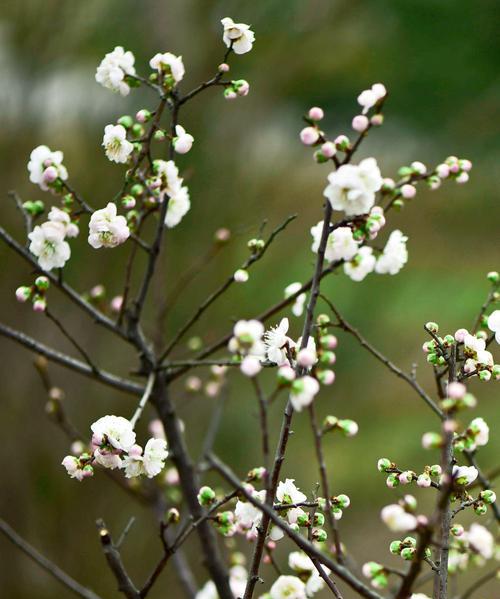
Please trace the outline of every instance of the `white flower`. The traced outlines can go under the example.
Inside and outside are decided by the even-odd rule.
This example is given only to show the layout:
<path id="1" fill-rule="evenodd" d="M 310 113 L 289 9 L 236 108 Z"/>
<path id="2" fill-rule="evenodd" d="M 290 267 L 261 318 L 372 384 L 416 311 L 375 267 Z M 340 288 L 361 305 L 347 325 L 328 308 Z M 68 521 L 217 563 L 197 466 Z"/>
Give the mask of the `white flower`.
<path id="1" fill-rule="evenodd" d="M 305 584 L 296 576 L 280 576 L 272 586 L 269 593 L 271 599 L 307 599 Z"/>
<path id="2" fill-rule="evenodd" d="M 205 583 L 205 585 L 195 594 L 195 599 L 219 599 L 219 597 L 215 583 L 211 579 Z"/>
<path id="3" fill-rule="evenodd" d="M 143 460 L 144 470 L 148 478 L 152 478 L 160 473 L 164 466 L 164 462 L 168 456 L 167 445 L 166 440 L 159 438 L 150 438 L 146 444 L 144 451 Z"/>
<path id="4" fill-rule="evenodd" d="M 48 215 L 49 221 L 61 224 L 64 228 L 65 233 L 65 237 L 71 238 L 76 237 L 79 233 L 79 229 L 77 225 L 71 222 L 69 214 L 63 210 L 56 207 L 52 207 Z"/>
<path id="5" fill-rule="evenodd" d="M 235 515 L 236 523 L 243 529 L 255 532 L 261 521 L 262 517 L 262 511 L 260 510 L 249 501 L 242 501 L 238 500 L 236 504 L 234 513 Z M 252 493 L 253 497 L 262 502 L 266 501 L 265 500 L 266 493 L 265 490 L 262 491 Z"/>
<path id="6" fill-rule="evenodd" d="M 67 455 L 61 463 L 65 468 L 69 476 L 79 481 L 81 481 L 89 475 L 81 467 L 80 461 L 75 456 Z"/>
<path id="7" fill-rule="evenodd" d="M 122 461 L 120 456 L 116 453 L 111 452 L 97 448 L 94 452 L 94 457 L 96 462 L 105 468 L 113 470 L 122 468 Z"/>
<path id="8" fill-rule="evenodd" d="M 408 259 L 408 254 L 406 244 L 408 238 L 399 230 L 394 230 L 391 234 L 383 251 L 376 262 L 375 271 L 379 274 L 389 274 L 393 275 L 398 273 L 406 263 Z"/>
<path id="9" fill-rule="evenodd" d="M 294 409 L 299 412 L 305 407 L 311 404 L 315 396 L 319 391 L 320 387 L 319 382 L 314 378 L 310 376 L 304 376 L 295 380 L 292 384 L 290 395 L 290 400 Z"/>
<path id="10" fill-rule="evenodd" d="M 464 337 L 464 347 L 469 353 L 474 354 L 485 350 L 486 344 L 484 339 L 479 338 L 474 335 L 466 334 Z"/>
<path id="11" fill-rule="evenodd" d="M 168 228 L 172 228 L 179 224 L 184 216 L 189 210 L 191 206 L 188 187 L 181 187 L 173 193 L 169 198 L 165 220 L 165 224 Z"/>
<path id="12" fill-rule="evenodd" d="M 312 597 L 318 592 L 324 588 L 325 582 L 318 572 L 314 571 L 309 578 L 306 583 L 306 593 L 308 598 Z M 321 564 L 321 567 L 327 575 L 331 571 Z"/>
<path id="13" fill-rule="evenodd" d="M 118 163 L 125 163 L 132 152 L 134 147 L 132 143 L 126 139 L 126 129 L 121 125 L 108 125 L 105 127 L 102 145 L 104 146 L 106 155 L 110 161 Z"/>
<path id="14" fill-rule="evenodd" d="M 325 259 L 331 262 L 338 260 L 350 260 L 355 256 L 358 251 L 358 244 L 354 239 L 350 227 L 339 227 L 332 232 L 328 237 L 327 244 L 325 250 Z M 311 234 L 313 237 L 313 243 L 311 248 L 314 253 L 318 251 L 322 235 L 324 221 L 320 221 L 318 224 L 311 228 Z"/>
<path id="15" fill-rule="evenodd" d="M 415 529 L 417 525 L 417 520 L 415 516 L 407 512 L 398 504 L 392 504 L 384 507 L 381 512 L 381 518 L 391 531 L 396 532 L 407 532 Z"/>
<path id="16" fill-rule="evenodd" d="M 262 342 L 262 337 L 264 333 L 264 327 L 261 322 L 254 320 L 240 320 L 235 325 L 233 329 L 233 336 L 229 342 L 228 349 L 233 353 L 239 352 L 248 355 L 258 356 L 264 354 L 265 348 Z"/>
<path id="17" fill-rule="evenodd" d="M 182 186 L 183 179 L 179 177 L 179 171 L 173 160 L 166 161 L 158 159 L 154 161 L 154 170 L 160 179 L 162 190 L 170 196 L 174 196 L 179 191 Z"/>
<path id="18" fill-rule="evenodd" d="M 286 350 L 285 346 L 293 347 L 296 344 L 285 334 L 288 332 L 289 324 L 288 318 L 283 318 L 278 325 L 267 330 L 264 335 L 264 340 L 266 355 L 268 360 L 280 366 L 288 363 Z"/>
<path id="19" fill-rule="evenodd" d="M 55 268 L 62 268 L 71 255 L 70 245 L 65 241 L 65 227 L 60 223 L 51 221 L 47 221 L 41 225 L 36 226 L 28 236 L 31 242 L 29 246 L 29 251 L 37 257 L 39 266 L 44 270 L 49 271 Z"/>
<path id="20" fill-rule="evenodd" d="M 338 170 L 331 173 L 328 177 L 329 183 L 325 189 L 324 194 L 329 200 L 331 205 L 334 210 L 343 210 L 347 216 L 353 216 L 367 213 L 374 204 L 375 200 L 375 192 L 381 188 L 382 182 L 382 178 L 375 158 L 367 158 L 358 165 L 353 165 L 349 164 L 341 166 Z"/>
<path id="21" fill-rule="evenodd" d="M 478 470 L 473 466 L 463 466 L 453 465 L 452 476 L 454 480 L 457 484 L 466 486 L 470 484 L 475 481 L 478 475 Z"/>
<path id="22" fill-rule="evenodd" d="M 117 46 L 114 50 L 106 55 L 98 67 L 95 76 L 96 81 L 104 87 L 113 91 L 118 92 L 123 96 L 129 95 L 130 86 L 124 81 L 126 75 L 135 75 L 135 70 L 134 66 L 135 58 L 131 51 L 125 51 L 123 47 Z"/>
<path id="23" fill-rule="evenodd" d="M 175 127 L 176 136 L 173 140 L 174 149 L 177 153 L 182 154 L 189 152 L 192 146 L 194 141 L 194 137 L 186 132 L 184 128 L 180 124 Z"/>
<path id="24" fill-rule="evenodd" d="M 239 565 L 236 565 L 229 569 L 229 582 L 230 588 L 235 598 L 243 597 L 247 582 L 248 576 L 247 570 L 243 566 Z"/>
<path id="25" fill-rule="evenodd" d="M 479 417 L 472 420 L 468 428 L 473 432 L 474 438 L 474 447 L 469 449 L 473 449 L 477 446 L 484 446 L 488 444 L 489 438 L 489 428 L 487 424 L 483 418 Z"/>
<path id="26" fill-rule="evenodd" d="M 124 469 L 126 478 L 132 478 L 137 477 L 144 474 L 143 458 L 141 454 L 143 449 L 138 446 L 138 451 L 125 456 L 122 462 L 121 467 Z"/>
<path id="27" fill-rule="evenodd" d="M 294 551 L 289 554 L 288 560 L 288 564 L 290 568 L 296 572 L 300 573 L 304 573 L 306 572 L 311 573 L 315 571 L 315 567 L 312 561 L 309 556 L 302 551 Z"/>
<path id="28" fill-rule="evenodd" d="M 286 478 L 285 482 L 281 481 L 279 483 L 276 492 L 276 496 L 277 500 L 281 503 L 294 504 L 305 502 L 307 500 L 307 496 L 298 489 L 295 484 L 294 479 L 290 479 Z"/>
<path id="29" fill-rule="evenodd" d="M 88 241 L 91 246 L 96 249 L 103 247 L 108 247 L 112 248 L 126 241 L 130 234 L 125 216 L 117 216 L 117 209 L 115 204 L 111 202 L 104 208 L 96 211 L 92 214 L 89 225 L 89 232 Z"/>
<path id="30" fill-rule="evenodd" d="M 249 52 L 252 48 L 253 43 L 255 39 L 255 34 L 250 28 L 250 26 L 242 23 L 235 23 L 231 18 L 227 17 L 220 20 L 224 28 L 223 37 L 223 41 L 227 47 L 231 47 L 236 54 L 243 54 Z"/>
<path id="31" fill-rule="evenodd" d="M 304 307 L 306 301 L 307 295 L 306 293 L 300 293 L 296 298 L 294 303 L 292 307 L 292 312 L 296 317 L 300 317 L 303 313 Z M 302 285 L 300 282 L 294 282 L 287 286 L 284 291 L 284 295 L 285 299 L 287 299 L 296 293 L 301 289 Z"/>
<path id="32" fill-rule="evenodd" d="M 488 318 L 488 327 L 491 331 L 495 333 L 495 337 L 496 341 L 500 344 L 500 310 L 495 310 Z"/>
<path id="33" fill-rule="evenodd" d="M 428 596 L 422 593 L 415 593 L 410 596 L 410 599 L 430 599 Z"/>
<path id="34" fill-rule="evenodd" d="M 387 92 L 385 86 L 380 83 L 372 85 L 371 89 L 364 90 L 357 98 L 358 103 L 363 107 L 363 114 L 366 114 L 369 110 L 371 108 L 384 97 L 386 96 Z"/>
<path id="35" fill-rule="evenodd" d="M 241 364 L 240 369 L 243 374 L 248 377 L 253 377 L 257 375 L 262 369 L 262 362 L 258 357 L 249 355 L 242 360 Z"/>
<path id="36" fill-rule="evenodd" d="M 306 513 L 302 508 L 298 507 L 296 508 L 292 508 L 287 511 L 287 518 L 289 523 L 292 524 L 296 524 L 299 518 L 306 515 Z"/>
<path id="37" fill-rule="evenodd" d="M 493 555 L 495 542 L 493 536 L 484 526 L 474 523 L 470 527 L 469 531 L 465 532 L 462 538 L 466 539 L 471 547 L 486 559 L 490 559 Z"/>
<path id="38" fill-rule="evenodd" d="M 45 145 L 40 145 L 33 150 L 30 155 L 30 159 L 27 167 L 30 174 L 30 181 L 40 186 L 43 191 L 49 190 L 47 178 L 43 176 L 48 168 L 55 169 L 55 175 L 52 180 L 58 177 L 63 180 L 68 179 L 68 171 L 62 163 L 63 155 L 62 151 L 52 151 Z"/>
<path id="39" fill-rule="evenodd" d="M 166 53 L 157 53 L 150 61 L 151 68 L 156 70 L 160 73 L 166 73 L 167 75 L 171 75 L 175 84 L 179 83 L 184 78 L 185 70 L 182 59 L 182 56 L 176 56 L 173 54 L 168 52 Z"/>
<path id="40" fill-rule="evenodd" d="M 127 452 L 135 443 L 136 436 L 130 421 L 121 416 L 107 415 L 99 419 L 91 425 L 91 429 L 96 437 L 100 437 L 103 441 L 108 443 L 115 449 Z"/>
<path id="41" fill-rule="evenodd" d="M 352 261 L 344 263 L 344 272 L 354 281 L 361 281 L 370 273 L 374 271 L 376 260 L 373 254 L 373 249 L 367 246 L 363 246 L 359 250 L 352 260 Z"/>

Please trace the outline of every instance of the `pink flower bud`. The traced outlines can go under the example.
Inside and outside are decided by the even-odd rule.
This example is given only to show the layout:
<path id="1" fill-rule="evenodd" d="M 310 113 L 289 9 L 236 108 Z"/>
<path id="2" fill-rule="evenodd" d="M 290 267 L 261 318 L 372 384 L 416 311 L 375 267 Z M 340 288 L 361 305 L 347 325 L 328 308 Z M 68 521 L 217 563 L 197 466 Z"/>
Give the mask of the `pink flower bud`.
<path id="1" fill-rule="evenodd" d="M 200 390 L 202 386 L 202 382 L 200 378 L 196 376 L 190 376 L 186 381 L 186 389 L 191 392 L 196 392 Z"/>
<path id="2" fill-rule="evenodd" d="M 429 523 L 429 522 L 428 518 L 424 515 L 418 515 L 416 519 L 417 519 L 417 526 L 422 527 L 427 527 Z"/>
<path id="3" fill-rule="evenodd" d="M 137 458 L 141 456 L 143 451 L 141 447 L 139 445 L 135 444 L 130 448 L 128 452 L 129 456 L 133 458 Z"/>
<path id="4" fill-rule="evenodd" d="M 231 237 L 231 233 L 229 229 L 225 228 L 219 228 L 215 233 L 214 237 L 216 241 L 220 243 L 224 243 L 228 241 Z"/>
<path id="5" fill-rule="evenodd" d="M 271 557 L 269 555 L 265 555 L 263 558 L 263 563 L 266 564 L 271 564 Z"/>
<path id="6" fill-rule="evenodd" d="M 238 95 L 243 97 L 248 95 L 250 88 L 250 84 L 246 81 L 244 81 L 244 82 L 240 84 L 237 90 Z"/>
<path id="7" fill-rule="evenodd" d="M 303 144 L 309 146 L 313 145 L 317 142 L 319 138 L 319 134 L 318 130 L 314 127 L 306 127 L 300 131 L 300 138 Z"/>
<path id="8" fill-rule="evenodd" d="M 472 164 L 470 160 L 464 159 L 460 161 L 460 165 L 463 171 L 469 172 L 472 168 Z"/>
<path id="9" fill-rule="evenodd" d="M 322 120 L 324 117 L 324 111 L 319 107 L 313 107 L 309 109 L 308 115 L 311 120 L 318 121 Z"/>
<path id="10" fill-rule="evenodd" d="M 335 372 L 332 370 L 322 370 L 318 375 L 318 377 L 320 381 L 323 385 L 330 385 L 334 383 L 335 379 Z"/>
<path id="11" fill-rule="evenodd" d="M 442 179 L 444 179 L 448 177 L 450 173 L 450 169 L 448 165 L 443 163 L 439 164 L 436 168 L 436 172 L 438 176 Z"/>
<path id="12" fill-rule="evenodd" d="M 102 435 L 96 434 L 94 433 L 92 437 L 91 443 L 94 448 L 100 447 L 103 442 L 103 438 Z"/>
<path id="13" fill-rule="evenodd" d="M 58 177 L 58 172 L 56 168 L 52 166 L 48 166 L 44 171 L 42 175 L 43 182 L 47 184 L 53 183 Z"/>
<path id="14" fill-rule="evenodd" d="M 273 551 L 276 547 L 276 542 L 272 540 L 269 540 L 267 543 L 267 548 L 271 551 Z"/>
<path id="15" fill-rule="evenodd" d="M 247 271 L 243 269 L 238 269 L 234 274 L 234 281 L 240 283 L 244 283 L 248 281 L 249 277 L 249 275 Z"/>
<path id="16" fill-rule="evenodd" d="M 369 126 L 369 122 L 368 118 L 364 115 L 358 115 L 353 118 L 352 123 L 352 128 L 356 131 L 360 133 L 365 131 L 368 127 Z"/>
<path id="17" fill-rule="evenodd" d="M 417 192 L 416 188 L 412 185 L 408 184 L 406 184 L 401 187 L 401 192 L 402 196 L 406 199 L 411 199 L 415 197 Z"/>
<path id="18" fill-rule="evenodd" d="M 450 172 L 455 174 L 459 172 L 460 171 L 460 167 L 458 163 L 453 163 L 450 167 Z"/>
<path id="19" fill-rule="evenodd" d="M 459 399 L 463 398 L 466 392 L 466 388 L 465 385 L 459 382 L 450 382 L 447 391 L 448 397 L 455 399 Z"/>
<path id="20" fill-rule="evenodd" d="M 146 123 L 149 118 L 150 114 L 149 111 L 142 109 L 137 112 L 135 117 L 138 122 L 144 124 L 142 123 Z"/>
<path id="21" fill-rule="evenodd" d="M 286 366 L 282 366 L 278 369 L 277 374 L 279 378 L 285 381 L 292 381 L 296 378 L 295 371 L 288 365 L 284 365 Z"/>
<path id="22" fill-rule="evenodd" d="M 229 72 L 230 68 L 228 64 L 226 63 L 220 63 L 218 67 L 218 71 L 222 73 L 225 73 Z"/>
<path id="23" fill-rule="evenodd" d="M 257 357 L 253 356 L 246 356 L 243 360 L 241 364 L 240 369 L 243 374 L 248 377 L 253 377 L 257 375 L 262 369 L 262 365 L 260 361 Z"/>
<path id="24" fill-rule="evenodd" d="M 469 181 L 469 176 L 467 172 L 463 171 L 457 176 L 456 181 L 459 184 L 463 184 Z"/>
<path id="25" fill-rule="evenodd" d="M 322 154 L 327 158 L 331 158 L 335 155 L 336 151 L 336 147 L 335 146 L 332 142 L 329 141 L 322 144 L 321 149 Z"/>
<path id="26" fill-rule="evenodd" d="M 417 479 L 417 485 L 422 488 L 427 488 L 431 486 L 431 480 L 429 476 L 425 474 L 421 474 Z"/>
<path id="27" fill-rule="evenodd" d="M 465 336 L 469 334 L 467 330 L 465 328 L 461 328 L 456 331 L 454 336 L 456 341 L 460 343 L 463 343 Z"/>
<path id="28" fill-rule="evenodd" d="M 123 297 L 121 296 L 115 296 L 111 301 L 110 306 L 111 310 L 115 313 L 119 313 L 121 310 L 123 302 Z"/>
<path id="29" fill-rule="evenodd" d="M 31 290 L 29 287 L 23 286 L 18 288 L 17 288 L 15 293 L 17 301 L 21 302 L 22 303 L 26 302 L 30 297 L 31 295 Z"/>
<path id="30" fill-rule="evenodd" d="M 371 117 L 370 122 L 373 126 L 381 126 L 383 123 L 384 122 L 384 118 L 382 114 L 376 114 Z"/>
<path id="31" fill-rule="evenodd" d="M 314 365 L 316 361 L 316 354 L 313 350 L 308 348 L 304 348 L 298 352 L 297 359 L 298 364 L 303 367 L 308 368 Z"/>
<path id="32" fill-rule="evenodd" d="M 228 89 L 226 89 L 224 95 L 225 99 L 228 100 L 233 100 L 237 98 L 237 94 L 235 91 Z"/>
<path id="33" fill-rule="evenodd" d="M 45 300 L 43 299 L 38 299 L 33 302 L 33 310 L 38 313 L 44 312 L 46 309 L 47 305 Z"/>
<path id="34" fill-rule="evenodd" d="M 148 429 L 152 436 L 157 439 L 165 439 L 165 433 L 163 425 L 160 419 L 154 419 L 149 422 Z"/>
<path id="35" fill-rule="evenodd" d="M 168 484 L 172 485 L 176 485 L 179 484 L 180 480 L 178 472 L 176 468 L 173 467 L 168 469 L 165 475 L 165 480 Z"/>

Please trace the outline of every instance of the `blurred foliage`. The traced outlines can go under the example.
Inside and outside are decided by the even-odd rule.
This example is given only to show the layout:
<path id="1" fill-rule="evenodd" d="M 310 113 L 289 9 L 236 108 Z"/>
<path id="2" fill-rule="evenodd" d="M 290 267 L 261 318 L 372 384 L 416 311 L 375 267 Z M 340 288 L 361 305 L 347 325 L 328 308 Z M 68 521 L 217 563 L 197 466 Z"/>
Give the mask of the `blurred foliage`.
<path id="1" fill-rule="evenodd" d="M 325 128 L 333 135 L 347 132 L 359 91 L 379 80 L 390 89 L 385 126 L 371 135 L 359 155 L 376 154 L 386 176 L 393 176 L 399 166 L 418 159 L 433 165 L 451 153 L 471 159 L 475 165 L 468 186 L 445 185 L 435 193 L 422 190 L 408 208 L 390 219 L 390 228 L 400 227 L 410 236 L 408 267 L 396 278 L 372 276 L 360 285 L 338 275 L 325 281 L 324 292 L 363 333 L 404 368 L 417 361 L 419 375 L 431 391 L 432 379 L 421 352 L 424 322 L 435 319 L 446 332 L 471 324 L 487 291 L 485 272 L 499 267 L 497 191 L 499 186 L 499 44 L 496 1 L 430 0 L 400 2 L 393 0 L 238 0 L 85 0 L 3 0 L 0 6 L 0 63 L 3 134 L 0 139 L 2 223 L 22 239 L 21 221 L 5 192 L 15 187 L 24 199 L 44 198 L 42 193 L 29 183 L 25 166 L 31 149 L 42 143 L 64 151 L 72 182 L 93 205 L 103 206 L 119 187 L 123 169 L 107 162 L 100 147 L 103 125 L 153 102 L 150 92 L 141 90 L 122 100 L 94 83 L 94 70 L 104 54 L 120 43 L 135 53 L 138 72 L 146 73 L 148 59 L 159 50 L 183 54 L 187 72 L 183 90 L 210 76 L 223 55 L 219 20 L 226 15 L 253 25 L 257 39 L 252 53 L 232 60 L 232 73 L 251 82 L 249 97 L 227 104 L 219 90 L 210 90 L 187 107 L 181 121 L 197 140 L 191 154 L 179 161 L 190 187 L 193 208 L 179 227 L 169 233 L 163 261 L 168 275 L 156 291 L 159 295 L 209 247 L 214 231 L 223 225 L 234 232 L 230 246 L 190 285 L 168 317 L 166 335 L 171 335 L 210 291 L 240 264 L 247 254 L 246 241 L 267 218 L 269 229 L 293 212 L 300 214 L 244 285 L 236 287 L 200 322 L 195 332 L 208 342 L 228 330 L 233 318 L 250 317 L 281 298 L 285 285 L 309 277 L 313 260 L 308 229 L 319 220 L 327 167 L 314 165 L 310 153 L 297 142 L 303 113 L 313 104 L 326 110 Z M 2 339 L 2 379 L 0 431 L 4 450 L 0 513 L 38 548 L 104 597 L 118 596 L 100 550 L 92 524 L 102 515 L 117 535 L 132 515 L 138 517 L 124 547 L 124 558 L 138 581 L 143 580 L 160 553 L 154 517 L 100 475 L 80 485 L 66 477 L 58 464 L 68 450 L 66 440 L 44 414 L 45 395 L 26 351 Z M 327 438 L 325 446 L 333 490 L 350 494 L 353 504 L 341 523 L 342 534 L 360 565 L 369 558 L 398 563 L 386 550 L 393 537 L 379 522 L 378 510 L 401 492 L 388 490 L 374 463 L 383 454 L 415 470 L 438 457 L 421 453 L 420 436 L 437 425 L 431 411 L 350 339 L 340 336 L 336 385 L 318 398 L 318 411 L 358 420 L 361 433 L 354 439 Z M 230 374 L 227 404 L 216 448 L 241 475 L 260 460 L 255 400 L 248 382 Z M 66 409 L 82 431 L 104 413 L 132 413 L 133 400 L 52 366 L 54 381 L 66 390 Z M 10 599 L 67 597 L 71 595 L 1 538 L 0 595 Z M 71 350 L 50 323 L 14 301 L 13 289 L 30 281 L 30 270 L 2 246 L 2 319 L 60 348 Z M 72 243 L 73 257 L 66 270 L 68 279 L 81 291 L 104 281 L 110 297 L 120 292 L 127 247 L 97 255 L 84 243 L 85 231 L 79 243 Z M 135 357 L 51 290 L 49 300 L 69 328 L 105 367 L 125 373 L 136 365 Z M 293 475 L 304 490 L 311 490 L 318 477 L 311 465 L 313 450 L 307 418 L 298 415 L 283 475 Z M 195 456 L 215 400 L 187 396 L 180 383 L 175 386 L 176 399 Z M 493 403 L 494 385 L 470 385 L 481 398 L 478 411 L 491 425 L 498 424 Z M 151 597 L 180 596 L 171 567 Z M 492 466 L 498 443 L 481 452 L 486 471 Z M 204 579 L 194 539 L 189 548 L 200 582 Z M 278 433 L 282 404 L 277 401 L 272 418 L 273 436 Z M 422 509 L 430 508 L 431 492 L 417 492 Z M 291 332 L 298 337 L 301 325 L 294 320 Z M 185 346 L 177 355 L 190 355 Z M 273 573 L 264 566 L 267 581 Z"/>

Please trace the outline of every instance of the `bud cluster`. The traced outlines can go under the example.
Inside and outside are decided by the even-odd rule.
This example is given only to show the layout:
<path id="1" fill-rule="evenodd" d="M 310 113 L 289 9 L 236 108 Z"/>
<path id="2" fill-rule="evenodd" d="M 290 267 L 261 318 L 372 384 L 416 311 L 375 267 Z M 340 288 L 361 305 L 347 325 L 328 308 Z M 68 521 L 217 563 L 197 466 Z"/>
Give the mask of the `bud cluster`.
<path id="1" fill-rule="evenodd" d="M 31 301 L 35 312 L 44 312 L 47 307 L 47 292 L 50 286 L 50 280 L 45 276 L 38 276 L 35 280 L 33 285 L 29 286 L 21 286 L 15 291 L 16 299 L 23 304 L 29 300 Z"/>

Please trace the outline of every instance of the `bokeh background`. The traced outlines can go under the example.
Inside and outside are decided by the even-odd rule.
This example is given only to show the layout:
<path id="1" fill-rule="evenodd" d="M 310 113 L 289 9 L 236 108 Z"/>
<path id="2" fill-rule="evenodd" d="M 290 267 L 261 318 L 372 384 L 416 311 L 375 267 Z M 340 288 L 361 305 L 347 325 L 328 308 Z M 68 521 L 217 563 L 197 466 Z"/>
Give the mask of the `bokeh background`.
<path id="1" fill-rule="evenodd" d="M 246 242 L 268 218 L 268 230 L 296 211 L 298 218 L 276 242 L 272 251 L 252 271 L 249 283 L 232 289 L 193 330 L 207 343 L 227 332 L 234 318 L 251 317 L 281 298 L 286 285 L 309 278 L 312 266 L 309 228 L 319 220 L 327 166 L 318 166 L 298 140 L 302 114 L 313 104 L 326 110 L 325 128 L 332 136 L 348 132 L 359 91 L 381 80 L 390 91 L 384 126 L 369 137 L 359 156 L 376 155 L 385 176 L 394 176 L 398 167 L 417 159 L 433 165 L 452 153 L 475 163 L 469 185 L 446 184 L 437 193 L 423 189 L 403 212 L 391 215 L 389 230 L 399 226 L 409 237 L 409 265 L 396 277 L 372 275 L 359 285 L 340 275 L 326 279 L 323 290 L 345 315 L 397 363 L 406 368 L 417 361 L 419 378 L 433 392 L 432 378 L 421 351 L 424 321 L 437 320 L 445 333 L 471 324 L 487 292 L 486 271 L 499 268 L 498 224 L 500 80 L 498 74 L 499 44 L 495 1 L 429 0 L 414 2 L 355 0 L 169 0 L 3 0 L 0 7 L 0 104 L 1 108 L 0 163 L 1 223 L 22 240 L 22 222 L 6 192 L 15 188 L 24 200 L 44 199 L 44 194 L 29 182 L 26 167 L 30 150 L 42 143 L 64 151 L 71 182 L 94 206 L 104 206 L 119 188 L 124 169 L 108 162 L 100 146 L 104 124 L 154 103 L 152 92 L 139 90 L 124 99 L 96 85 L 93 73 L 104 54 L 119 44 L 135 52 L 137 71 L 146 75 L 148 59 L 159 50 L 182 54 L 188 72 L 181 86 L 186 90 L 212 75 L 223 54 L 219 20 L 226 15 L 251 24 L 257 35 L 253 52 L 233 60 L 232 75 L 251 82 L 250 96 L 229 104 L 218 89 L 209 90 L 186 108 L 181 121 L 197 140 L 191 153 L 178 161 L 191 190 L 192 209 L 179 226 L 168 234 L 163 264 L 167 275 L 155 294 L 168 294 L 173 282 L 210 248 L 216 228 L 227 227 L 234 233 L 230 243 L 179 298 L 167 318 L 165 334 L 169 337 L 203 299 L 247 257 Z M 68 449 L 67 439 L 45 414 L 46 396 L 27 351 L 2 338 L 0 425 L 2 456 L 0 514 L 50 558 L 104 597 L 119 596 L 98 544 L 93 522 L 103 516 L 117 536 L 132 515 L 137 518 L 122 551 L 135 580 L 143 581 L 160 553 L 155 517 L 100 474 L 81 485 L 67 478 L 59 464 Z M 336 384 L 317 399 L 318 412 L 356 419 L 361 429 L 354 439 L 327 438 L 325 446 L 333 490 L 351 495 L 352 505 L 341 522 L 342 535 L 359 564 L 372 558 L 400 565 L 387 551 L 393 537 L 379 521 L 379 509 L 402 493 L 389 490 L 375 467 L 377 457 L 386 456 L 416 470 L 439 459 L 420 450 L 421 433 L 437 428 L 434 416 L 416 396 L 347 337 L 340 335 Z M 260 461 L 256 399 L 247 380 L 229 375 L 227 400 L 216 448 L 240 475 Z M 104 413 L 131 414 L 135 400 L 51 365 L 52 381 L 65 390 L 67 412 L 82 431 Z M 61 349 L 72 350 L 48 320 L 15 301 L 14 289 L 33 280 L 28 267 L 1 246 L 1 319 Z M 69 597 L 70 593 L 0 537 L 0 596 L 11 599 Z M 136 366 L 135 356 L 52 290 L 49 297 L 52 309 L 103 366 L 125 374 Z M 72 246 L 73 257 L 65 270 L 67 278 L 81 291 L 103 282 L 109 299 L 120 292 L 128 247 L 97 254 L 85 243 L 85 232 Z M 298 415 L 283 474 L 294 477 L 304 490 L 311 490 L 317 480 L 308 417 Z M 176 402 L 195 456 L 217 400 L 186 394 L 181 380 L 175 387 Z M 470 386 L 480 397 L 479 413 L 494 427 L 498 424 L 494 384 Z M 181 597 L 171 566 L 150 597 Z M 480 456 L 486 470 L 492 468 L 499 446 L 493 442 Z M 200 584 L 205 581 L 195 540 L 188 547 Z M 284 399 L 275 404 L 270 422 L 274 438 L 278 434 Z M 430 509 L 432 492 L 416 492 L 422 510 Z M 301 323 L 290 314 L 292 335 L 299 335 Z M 477 597 L 499 596 L 492 585 Z M 264 566 L 263 576 L 270 582 L 274 572 Z M 184 344 L 176 357 L 192 355 Z M 145 437 L 146 417 L 139 427 Z M 283 547 L 277 557 L 285 563 Z"/>

